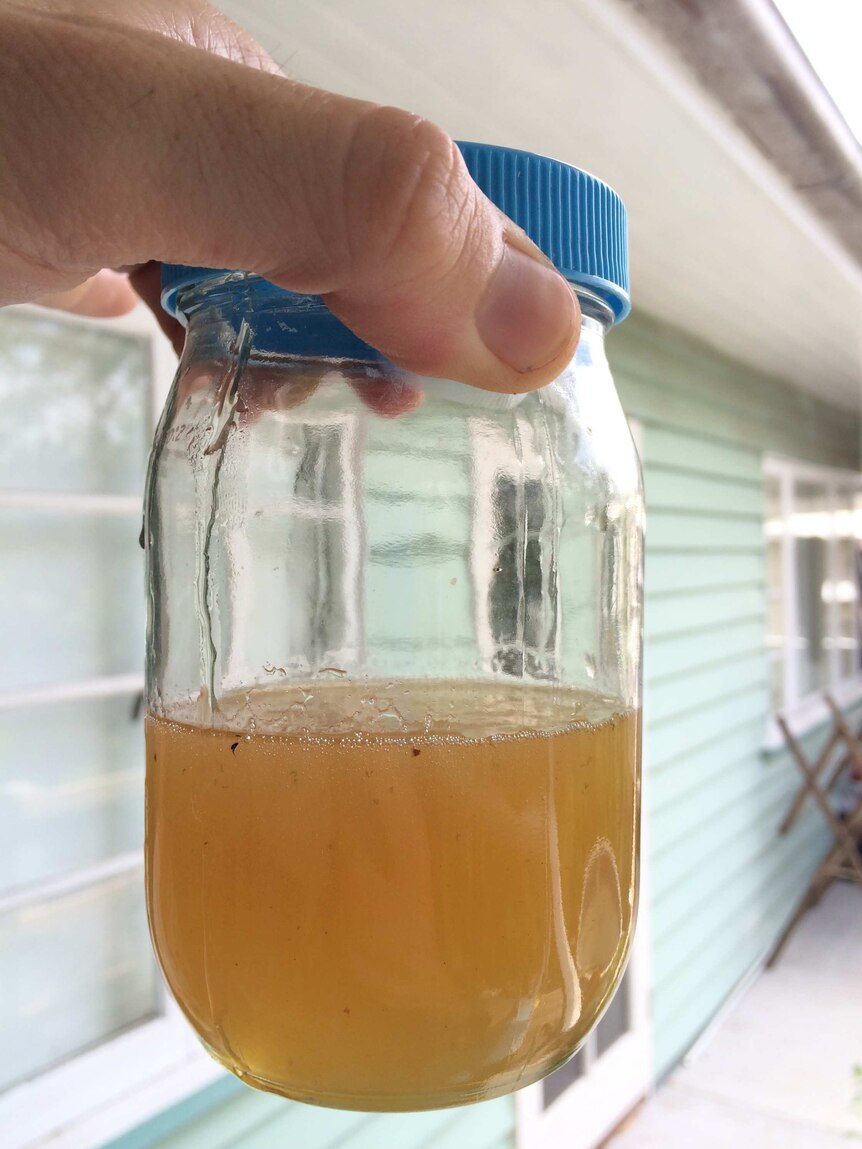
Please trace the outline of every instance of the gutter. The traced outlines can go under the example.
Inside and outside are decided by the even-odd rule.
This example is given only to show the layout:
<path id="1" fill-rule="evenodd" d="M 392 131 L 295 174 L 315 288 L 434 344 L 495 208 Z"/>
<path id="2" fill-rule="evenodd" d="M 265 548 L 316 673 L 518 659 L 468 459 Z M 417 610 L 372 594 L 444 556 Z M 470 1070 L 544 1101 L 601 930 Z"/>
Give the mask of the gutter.
<path id="1" fill-rule="evenodd" d="M 798 197 L 821 219 L 856 263 L 862 267 L 862 149 L 771 0 L 623 0 L 622 5 L 637 12 L 683 61 L 701 85 L 715 98 L 759 151 L 795 191 Z"/>

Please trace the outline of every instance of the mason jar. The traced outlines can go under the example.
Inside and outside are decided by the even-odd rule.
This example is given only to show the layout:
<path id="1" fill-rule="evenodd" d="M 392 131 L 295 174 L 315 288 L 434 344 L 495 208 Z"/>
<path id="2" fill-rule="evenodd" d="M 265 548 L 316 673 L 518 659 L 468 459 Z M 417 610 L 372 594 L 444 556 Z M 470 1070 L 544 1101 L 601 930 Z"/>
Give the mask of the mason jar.
<path id="1" fill-rule="evenodd" d="M 317 297 L 289 293 L 254 275 L 226 270 L 165 266 L 163 303 L 187 328 L 184 351 L 151 454 L 145 514 L 149 614 L 147 681 L 147 892 L 152 938 L 169 988 L 211 1054 L 249 1084 L 310 1103 L 366 1110 L 430 1109 L 488 1098 L 530 1084 L 572 1055 L 598 1020 L 622 977 L 635 919 L 638 875 L 643 504 L 639 463 L 605 355 L 604 338 L 628 311 L 626 220 L 621 200 L 600 180 L 559 162 L 510 149 L 464 144 L 461 150 L 478 185 L 551 257 L 578 296 L 583 324 L 576 356 L 554 383 L 525 395 L 502 395 L 401 371 L 345 328 Z"/>

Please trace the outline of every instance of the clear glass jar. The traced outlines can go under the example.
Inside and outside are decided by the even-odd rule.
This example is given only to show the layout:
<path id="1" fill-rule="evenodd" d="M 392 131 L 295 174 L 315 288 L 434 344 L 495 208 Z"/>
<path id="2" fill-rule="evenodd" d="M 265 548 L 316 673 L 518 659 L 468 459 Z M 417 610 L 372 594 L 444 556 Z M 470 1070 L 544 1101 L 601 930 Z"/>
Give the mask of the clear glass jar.
<path id="1" fill-rule="evenodd" d="M 554 384 L 525 396 L 501 396 L 403 373 L 356 339 L 315 298 L 291 295 L 253 276 L 176 268 L 167 273 L 166 303 L 188 321 L 187 343 L 153 449 L 146 504 L 148 572 L 147 887 L 152 938 L 170 989 L 213 1056 L 250 1084 L 304 1101 L 364 1110 L 432 1108 L 488 1098 L 531 1083 L 569 1058 L 598 1019 L 622 976 L 636 913 L 639 821 L 642 496 L 638 461 L 605 357 L 604 335 L 626 306 L 596 275 L 575 282 L 584 321 L 576 358 Z"/>

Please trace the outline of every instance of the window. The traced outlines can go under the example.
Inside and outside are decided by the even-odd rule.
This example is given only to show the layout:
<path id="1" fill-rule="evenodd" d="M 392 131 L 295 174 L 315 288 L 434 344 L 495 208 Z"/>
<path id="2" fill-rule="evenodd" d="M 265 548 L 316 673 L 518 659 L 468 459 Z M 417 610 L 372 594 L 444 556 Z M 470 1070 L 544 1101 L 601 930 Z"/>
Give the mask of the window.
<path id="1" fill-rule="evenodd" d="M 0 632 L 4 637 L 0 673 L 0 981 L 0 1122 L 9 1149 L 41 1144 L 54 1128 L 67 1127 L 104 1107 L 123 1086 L 127 1090 L 190 1054 L 185 1027 L 166 999 L 151 951 L 143 899 L 143 755 L 141 705 L 144 621 L 142 555 L 138 545 L 144 474 L 156 407 L 162 404 L 173 360 L 148 317 L 136 316 L 107 324 L 23 307 L 0 312 Z"/>
<path id="2" fill-rule="evenodd" d="M 630 1002 L 631 974 L 627 971 L 596 1028 L 587 1038 L 583 1046 L 573 1058 L 541 1082 L 543 1107 L 547 1109 L 572 1085 L 586 1076 L 597 1060 L 610 1050 L 616 1042 L 623 1038 L 632 1027 Z"/>
<path id="3" fill-rule="evenodd" d="M 553 680 L 558 675 L 558 611 L 557 588 L 552 574 L 554 563 L 548 556 L 552 510 L 546 483 L 536 478 L 524 479 L 502 470 L 496 477 L 492 495 L 492 514 L 497 533 L 497 545 L 488 593 L 490 626 L 496 649 L 491 663 L 493 670 L 518 677 Z M 521 624 L 516 633 L 515 619 Z"/>
<path id="4" fill-rule="evenodd" d="M 859 608 L 862 564 L 862 475 L 810 466 L 785 460 L 768 459 L 765 468 L 768 639 L 772 709 L 792 712 L 824 690 L 854 686 L 861 678 Z"/>

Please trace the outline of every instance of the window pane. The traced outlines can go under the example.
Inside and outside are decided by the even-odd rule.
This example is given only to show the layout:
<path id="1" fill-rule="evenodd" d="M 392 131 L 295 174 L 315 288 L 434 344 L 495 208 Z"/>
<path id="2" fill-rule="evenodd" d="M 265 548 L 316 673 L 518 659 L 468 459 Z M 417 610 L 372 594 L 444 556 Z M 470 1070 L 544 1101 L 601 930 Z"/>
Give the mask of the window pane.
<path id="1" fill-rule="evenodd" d="M 0 632 L 4 637 L 3 657 L 0 661 L 0 693 L 89 677 L 138 671 L 143 662 L 144 608 L 142 553 L 138 544 L 140 517 L 130 515 L 110 516 L 9 511 L 0 513 Z"/>
<path id="2" fill-rule="evenodd" d="M 835 641 L 838 652 L 839 676 L 845 678 L 852 676 L 860 669 L 859 646 L 859 589 L 862 566 L 860 562 L 860 528 L 859 517 L 860 494 L 852 487 L 839 487 L 837 493 L 835 522 L 835 583 L 830 589 L 836 605 L 837 631 Z"/>
<path id="3" fill-rule="evenodd" d="M 782 709 L 785 703 L 784 694 L 784 658 L 778 655 L 774 655 L 770 658 L 769 667 L 770 701 L 773 711 L 778 711 Z"/>
<path id="4" fill-rule="evenodd" d="M 581 1049 L 577 1054 L 564 1065 L 542 1081 L 542 1100 L 543 1108 L 547 1109 L 557 1098 L 586 1073 L 586 1061 L 585 1050 Z"/>
<path id="5" fill-rule="evenodd" d="M 786 527 L 781 512 L 781 487 L 779 477 L 767 474 L 764 481 L 765 507 L 766 585 L 767 613 L 767 645 L 772 654 L 772 706 L 776 711 L 784 705 L 785 596 L 783 573 L 783 547 Z"/>
<path id="6" fill-rule="evenodd" d="M 48 314 L 41 317 L 7 310 L 0 315 L 0 461 L 0 488 L 138 494 L 142 487 L 150 427 L 150 338 L 65 322 Z"/>
<path id="7" fill-rule="evenodd" d="M 804 696 L 825 687 L 829 681 L 828 642 L 828 555 L 827 540 L 831 531 L 832 517 L 825 486 L 820 483 L 797 481 L 795 485 L 792 528 L 795 539 L 795 559 L 797 583 L 797 631 L 794 644 L 798 660 L 800 696 Z"/>
<path id="8" fill-rule="evenodd" d="M 143 662 L 144 610 L 140 506 L 151 425 L 152 366 L 150 337 L 16 310 L 0 312 L 0 552 L 0 631 L 4 640 L 0 669 L 0 696 L 107 676 L 137 674 Z M 0 1092 L 157 1014 L 162 994 L 146 927 L 142 870 L 135 859 L 143 840 L 142 723 L 131 694 L 25 707 L 10 702 L 0 713 Z"/>
<path id="9" fill-rule="evenodd" d="M 0 889 L 0 894 L 105 860 L 111 856 L 141 848 L 143 840 L 143 742 L 141 717 L 133 718 L 134 697 L 117 696 L 0 713 Z"/>
<path id="10" fill-rule="evenodd" d="M 598 1057 L 603 1054 L 630 1030 L 629 988 L 629 979 L 627 974 L 617 990 L 598 1026 L 596 1032 L 596 1045 Z"/>
<path id="11" fill-rule="evenodd" d="M 142 874 L 139 870 L 52 901 L 0 915 L 0 1091 L 157 1013 L 158 989 L 141 894 Z"/>

